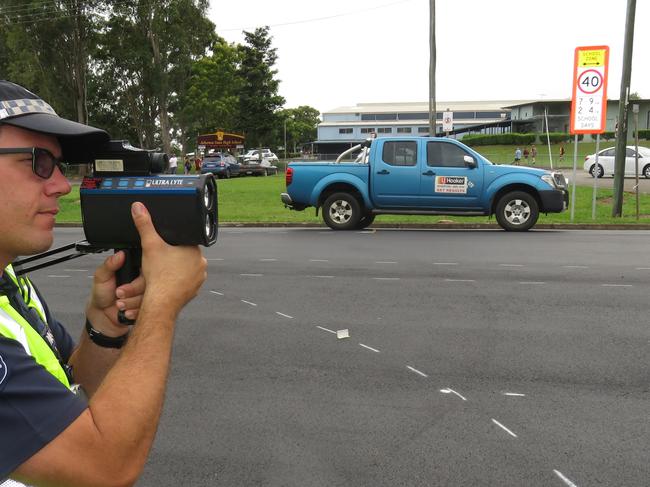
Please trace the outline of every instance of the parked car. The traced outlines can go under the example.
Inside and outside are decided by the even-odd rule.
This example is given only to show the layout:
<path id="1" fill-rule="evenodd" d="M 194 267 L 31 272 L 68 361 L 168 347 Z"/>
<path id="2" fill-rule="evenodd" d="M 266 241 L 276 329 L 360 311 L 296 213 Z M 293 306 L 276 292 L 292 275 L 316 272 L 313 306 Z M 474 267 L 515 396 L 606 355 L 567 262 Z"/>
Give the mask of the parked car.
<path id="1" fill-rule="evenodd" d="M 278 157 L 272 152 L 267 148 L 263 148 L 259 150 L 257 149 L 250 150 L 244 154 L 243 159 L 244 163 L 253 162 L 260 162 L 260 151 L 261 153 L 261 162 L 264 162 L 266 159 L 270 164 L 278 162 Z"/>
<path id="2" fill-rule="evenodd" d="M 202 163 L 201 170 L 201 174 L 211 173 L 220 178 L 229 178 L 232 176 L 238 176 L 241 172 L 241 166 L 232 155 L 223 153 L 217 153 L 215 154 L 210 154 L 205 156 Z"/>
<path id="3" fill-rule="evenodd" d="M 614 176 L 614 171 L 615 147 L 601 150 L 598 154 L 598 168 L 595 167 L 596 160 L 595 153 L 585 157 L 584 167 L 584 171 L 589 173 L 593 177 L 595 172 L 599 178 L 606 176 Z M 650 149 L 648 148 L 639 146 L 639 175 L 650 178 Z M 628 146 L 626 149 L 625 169 L 624 176 L 635 176 L 635 159 L 636 151 L 634 146 Z"/>
<path id="4" fill-rule="evenodd" d="M 241 165 L 240 170 L 242 175 L 247 175 L 264 176 L 273 175 L 277 174 L 278 170 L 277 166 L 270 164 L 268 160 L 263 160 L 262 163 L 255 161 L 250 161 L 245 163 Z"/>

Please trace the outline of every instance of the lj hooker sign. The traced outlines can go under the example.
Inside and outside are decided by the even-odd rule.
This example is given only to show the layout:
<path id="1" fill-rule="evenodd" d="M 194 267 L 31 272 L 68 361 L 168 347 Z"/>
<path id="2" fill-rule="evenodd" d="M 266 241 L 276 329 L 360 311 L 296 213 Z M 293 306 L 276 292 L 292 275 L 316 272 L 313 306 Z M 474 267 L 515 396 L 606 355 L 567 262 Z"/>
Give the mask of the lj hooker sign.
<path id="1" fill-rule="evenodd" d="M 214 133 L 199 135 L 197 139 L 197 146 L 203 146 L 207 149 L 230 149 L 243 148 L 244 144 L 244 136 L 236 134 L 229 133 L 219 130 Z"/>

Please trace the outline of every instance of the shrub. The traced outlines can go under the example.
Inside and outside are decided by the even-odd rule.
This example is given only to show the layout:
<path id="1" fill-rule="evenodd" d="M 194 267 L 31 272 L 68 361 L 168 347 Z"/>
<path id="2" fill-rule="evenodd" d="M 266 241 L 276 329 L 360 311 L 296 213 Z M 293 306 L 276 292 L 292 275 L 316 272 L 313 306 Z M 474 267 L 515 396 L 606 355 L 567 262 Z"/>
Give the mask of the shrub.
<path id="1" fill-rule="evenodd" d="M 462 142 L 470 146 L 495 145 L 528 145 L 534 143 L 537 137 L 537 134 L 505 133 L 501 134 L 495 134 L 491 135 L 479 134 L 473 134 L 467 135 L 462 138 Z"/>
<path id="2" fill-rule="evenodd" d="M 650 140 L 650 129 L 648 129 L 638 130 L 639 134 L 639 139 L 641 139 Z"/>
<path id="3" fill-rule="evenodd" d="M 601 138 L 607 141 L 616 139 L 615 138 L 615 132 L 611 131 L 606 131 L 601 134 Z"/>

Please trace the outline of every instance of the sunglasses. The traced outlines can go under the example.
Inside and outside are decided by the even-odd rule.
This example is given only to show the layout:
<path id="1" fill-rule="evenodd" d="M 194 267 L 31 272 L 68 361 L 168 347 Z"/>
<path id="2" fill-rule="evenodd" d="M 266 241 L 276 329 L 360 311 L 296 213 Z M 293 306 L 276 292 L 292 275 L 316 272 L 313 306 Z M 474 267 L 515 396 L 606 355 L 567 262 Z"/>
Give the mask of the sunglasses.
<path id="1" fill-rule="evenodd" d="M 5 154 L 31 154 L 32 160 L 32 170 L 34 174 L 44 179 L 49 179 L 53 174 L 55 167 L 59 167 L 60 171 L 65 175 L 65 164 L 61 162 L 61 160 L 55 157 L 51 152 L 46 149 L 35 147 L 29 148 L 0 148 L 0 155 Z"/>

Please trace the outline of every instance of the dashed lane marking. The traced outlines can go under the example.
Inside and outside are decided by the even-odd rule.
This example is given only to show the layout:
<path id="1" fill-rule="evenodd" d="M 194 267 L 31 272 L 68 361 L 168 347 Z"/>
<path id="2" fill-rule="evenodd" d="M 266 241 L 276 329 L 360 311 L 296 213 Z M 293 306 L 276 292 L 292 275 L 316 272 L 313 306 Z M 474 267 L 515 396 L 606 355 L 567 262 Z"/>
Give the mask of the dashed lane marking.
<path id="1" fill-rule="evenodd" d="M 374 348 L 369 346 L 362 343 L 359 343 L 360 346 L 369 350 L 376 353 L 380 353 L 380 350 Z"/>
<path id="2" fill-rule="evenodd" d="M 397 264 L 397 262 L 395 261 L 377 261 L 374 263 L 379 264 Z"/>
<path id="3" fill-rule="evenodd" d="M 553 472 L 569 487 L 577 487 L 577 485 L 570 480 L 564 475 L 559 471 L 554 469 Z"/>
<path id="4" fill-rule="evenodd" d="M 524 285 L 541 285 L 545 284 L 545 282 L 539 281 L 522 281 L 518 283 Z"/>
<path id="5" fill-rule="evenodd" d="M 501 263 L 503 264 L 499 264 L 499 266 L 504 267 L 524 267 L 524 265 L 522 264 L 515 264 Z"/>
<path id="6" fill-rule="evenodd" d="M 293 317 L 289 315 L 279 312 L 275 312 L 280 316 L 281 316 L 285 317 L 289 319 L 293 319 Z"/>
<path id="7" fill-rule="evenodd" d="M 221 258 L 207 258 L 208 261 L 222 261 L 225 259 Z"/>
<path id="8" fill-rule="evenodd" d="M 444 388 L 446 389 L 442 389 L 438 392 L 440 392 L 444 394 L 453 394 L 457 396 L 464 401 L 468 401 L 467 400 L 464 396 L 460 394 L 456 391 L 450 388 Z"/>
<path id="9" fill-rule="evenodd" d="M 273 258 L 264 258 L 260 259 L 260 261 L 265 262 L 274 262 L 278 260 L 279 259 Z"/>
<path id="10" fill-rule="evenodd" d="M 222 296 L 224 295 L 223 293 L 216 291 L 210 290 L 210 293 Z"/>
<path id="11" fill-rule="evenodd" d="M 336 331 L 328 329 L 324 327 L 320 326 L 316 326 L 316 328 L 320 329 L 327 332 L 334 334 L 336 334 Z"/>
<path id="12" fill-rule="evenodd" d="M 240 276 L 249 277 L 262 277 L 263 275 L 264 274 L 252 273 L 241 273 Z"/>
<path id="13" fill-rule="evenodd" d="M 506 396 L 519 397 L 525 397 L 526 395 L 527 394 L 519 393 L 505 392 L 502 394 Z"/>
<path id="14" fill-rule="evenodd" d="M 315 275 L 310 277 L 319 278 L 333 278 L 336 276 L 330 275 Z"/>
<path id="15" fill-rule="evenodd" d="M 602 287 L 633 287 L 633 285 L 629 284 L 601 284 Z"/>
<path id="16" fill-rule="evenodd" d="M 88 272 L 88 270 L 86 269 L 64 269 L 64 272 Z"/>
<path id="17" fill-rule="evenodd" d="M 323 259 L 309 259 L 310 262 L 329 262 L 329 260 Z"/>
<path id="18" fill-rule="evenodd" d="M 49 278 L 68 278 L 71 276 L 67 275 L 48 275 Z"/>
<path id="19" fill-rule="evenodd" d="M 475 280 L 471 279 L 445 279 L 446 282 L 475 282 Z"/>
<path id="20" fill-rule="evenodd" d="M 574 269 L 586 269 L 590 268 L 588 266 L 580 265 L 564 265 L 563 268 Z"/>
<path id="21" fill-rule="evenodd" d="M 458 263 L 456 262 L 433 262 L 433 265 L 447 265 L 451 266 L 458 265 Z"/>
<path id="22" fill-rule="evenodd" d="M 428 377 L 428 375 L 411 366 L 406 365 L 408 366 L 405 367 L 413 372 L 423 377 Z"/>
<path id="23" fill-rule="evenodd" d="M 517 435 L 508 428 L 495 419 L 493 418 L 492 417 L 492 422 L 505 431 L 510 435 L 516 438 L 517 438 Z"/>
<path id="24" fill-rule="evenodd" d="M 257 304 L 252 302 L 248 301 L 242 299 L 241 302 L 242 302 L 249 305 L 253 306 L 257 306 Z"/>
<path id="25" fill-rule="evenodd" d="M 387 281 L 391 281 L 400 280 L 400 278 L 396 277 L 374 277 L 371 279 L 376 280 Z"/>

